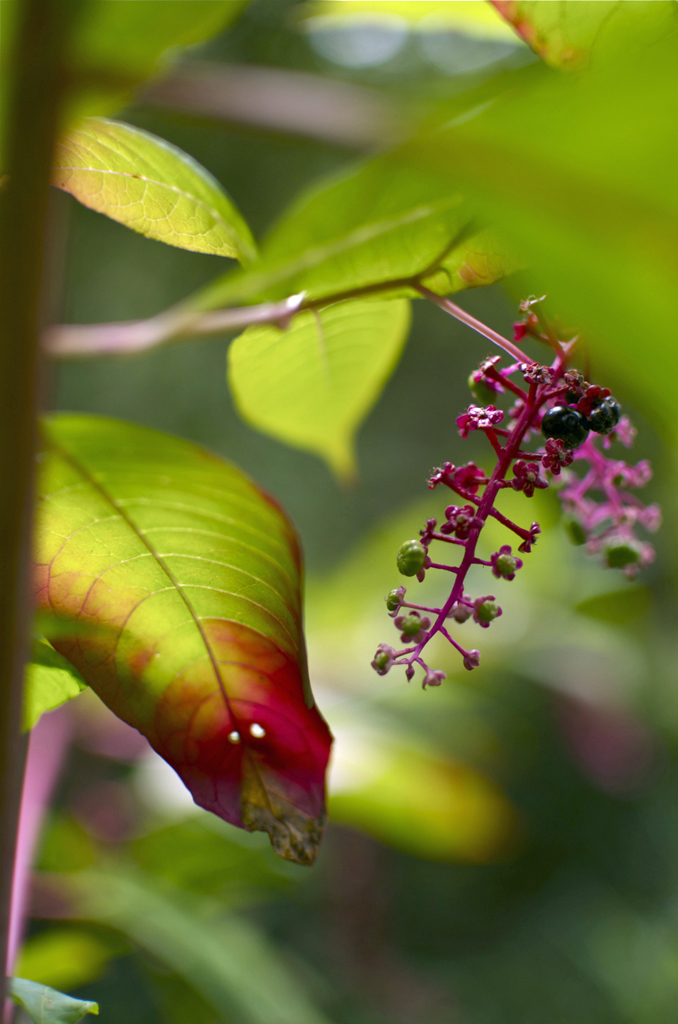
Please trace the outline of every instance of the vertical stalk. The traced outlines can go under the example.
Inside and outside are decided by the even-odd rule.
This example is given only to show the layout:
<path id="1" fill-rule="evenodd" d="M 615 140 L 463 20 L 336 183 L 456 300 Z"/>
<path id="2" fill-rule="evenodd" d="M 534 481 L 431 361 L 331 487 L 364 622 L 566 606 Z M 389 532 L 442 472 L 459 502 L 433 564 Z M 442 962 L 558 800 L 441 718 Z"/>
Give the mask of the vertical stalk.
<path id="1" fill-rule="evenodd" d="M 0 191 L 0 697 L 0 979 L 0 1008 L 3 1004 L 12 875 L 23 764 L 20 727 L 24 667 L 28 651 L 31 607 L 29 581 L 35 456 L 41 377 L 39 340 L 44 324 L 46 300 L 45 261 L 51 163 L 65 81 L 64 55 L 67 23 L 71 9 L 70 0 L 16 0 L 16 28 L 11 55 L 3 72 L 9 80 L 4 129 L 4 186 Z"/>

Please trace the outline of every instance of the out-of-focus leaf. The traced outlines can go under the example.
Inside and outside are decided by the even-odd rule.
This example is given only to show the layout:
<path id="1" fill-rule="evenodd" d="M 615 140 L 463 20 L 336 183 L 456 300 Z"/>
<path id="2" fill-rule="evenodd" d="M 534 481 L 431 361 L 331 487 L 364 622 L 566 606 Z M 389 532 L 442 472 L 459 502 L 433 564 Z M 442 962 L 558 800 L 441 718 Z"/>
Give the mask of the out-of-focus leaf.
<path id="1" fill-rule="evenodd" d="M 10 979 L 9 994 L 14 1001 L 25 1009 L 34 1024 L 76 1024 L 87 1014 L 99 1014 L 99 1008 L 97 1003 L 74 998 L 47 986 L 21 978 Z"/>
<path id="2" fill-rule="evenodd" d="M 45 449 L 36 540 L 36 604 L 69 618 L 105 624 L 109 630 L 55 639 L 54 644 L 117 715 L 143 733 L 180 776 L 198 804 L 240 827 L 268 831 L 279 855 L 306 863 L 313 862 L 324 824 L 324 774 L 332 738 L 310 695 L 301 622 L 300 557 L 295 532 L 278 506 L 236 468 L 189 443 L 132 425 L 96 417 L 67 415 L 52 418 L 45 427 Z"/>
<path id="3" fill-rule="evenodd" d="M 256 925 L 233 913 L 214 919 L 213 906 L 203 907 L 194 895 L 187 899 L 166 885 L 160 890 L 149 876 L 126 870 L 112 871 L 88 871 L 65 879 L 65 892 L 75 897 L 74 915 L 105 923 L 121 931 L 185 979 L 228 1021 L 234 1016 L 250 1024 L 328 1024 L 326 1017 L 312 1001 Z"/>
<path id="4" fill-rule="evenodd" d="M 304 290 L 311 301 L 353 289 L 366 289 L 394 280 L 393 293 L 418 296 L 408 281 L 419 276 L 434 290 L 446 293 L 490 283 L 519 266 L 493 238 L 473 227 L 461 191 L 451 186 L 449 173 L 440 174 L 433 165 L 423 169 L 420 162 L 410 160 L 405 152 L 399 151 L 353 167 L 318 183 L 298 198 L 264 242 L 261 259 L 249 270 L 227 275 L 187 301 L 190 308 L 213 308 L 221 305 L 280 299 Z"/>
<path id="5" fill-rule="evenodd" d="M 132 846 L 133 856 L 144 872 L 163 879 L 182 890 L 210 895 L 219 893 L 223 901 L 232 893 L 240 901 L 244 892 L 267 888 L 279 889 L 287 883 L 282 874 L 271 865 L 270 860 L 281 863 L 270 857 L 270 850 L 253 850 L 235 843 L 197 819 L 165 827 L 135 840 Z"/>
<path id="6" fill-rule="evenodd" d="M 74 989 L 96 980 L 101 975 L 114 953 L 111 945 L 104 942 L 91 931 L 80 928 L 66 928 L 59 927 L 47 929 L 30 938 L 21 950 L 15 970 L 22 977 L 34 982 L 60 989 Z"/>
<path id="7" fill-rule="evenodd" d="M 585 63 L 593 51 L 633 39 L 634 44 L 656 40 L 676 27 L 675 3 L 671 0 L 656 0 L 651 4 L 638 0 L 597 0 L 593 2 L 566 0 L 556 3 L 546 3 L 541 0 L 491 0 L 492 4 L 539 56 L 550 64 L 560 68 L 578 67 Z"/>
<path id="8" fill-rule="evenodd" d="M 485 218 L 502 231 L 530 267 L 530 288 L 548 293 L 551 304 L 595 350 L 597 368 L 603 364 L 625 383 L 630 399 L 646 404 L 673 429 L 678 421 L 677 395 L 671 388 L 657 403 L 657 371 L 670 380 L 678 371 L 678 347 L 666 343 L 673 330 L 678 294 L 675 253 L 678 249 L 678 203 L 674 171 L 678 161 L 678 135 L 672 128 L 678 103 L 678 38 L 672 35 L 656 45 L 635 53 L 632 61 L 610 59 L 605 66 L 572 76 L 558 75 L 538 66 L 515 78 L 514 88 L 485 108 L 469 112 L 467 119 L 421 135 L 408 149 L 409 160 L 420 160 L 425 169 L 446 167 L 451 179 L 474 196 Z"/>
<path id="9" fill-rule="evenodd" d="M 175 146 L 141 129 L 103 118 L 88 118 L 61 139 L 55 155 L 53 183 L 92 209 L 104 214 L 147 237 L 189 250 L 236 258 L 243 262 L 250 262 L 255 256 L 254 242 L 248 227 L 231 200 L 216 180 L 194 160 Z"/>
<path id="10" fill-rule="evenodd" d="M 640 618 L 648 611 L 652 598 L 652 594 L 648 587 L 634 586 L 624 590 L 601 594 L 584 600 L 575 605 L 575 611 L 594 619 L 617 624 L 625 623 Z"/>
<path id="11" fill-rule="evenodd" d="M 28 731 L 35 725 L 43 713 L 54 709 L 79 694 L 87 685 L 78 670 L 46 640 L 38 639 L 33 644 L 32 659 L 25 670 L 23 728 Z"/>
<path id="12" fill-rule="evenodd" d="M 238 408 L 244 419 L 259 429 L 285 442 L 321 454 L 341 479 L 355 475 L 354 441 L 356 430 L 375 402 L 397 362 L 406 339 L 410 321 L 409 303 L 404 299 L 387 302 L 362 300 L 335 304 L 317 313 L 310 311 L 297 316 L 288 330 L 282 331 L 275 326 L 251 327 L 232 343 L 228 356 L 228 378 Z"/>
<path id="13" fill-rule="evenodd" d="M 343 713 L 342 728 L 337 724 L 336 763 L 333 767 L 329 812 L 332 819 L 356 826 L 385 842 L 416 856 L 445 861 L 487 862 L 503 854 L 515 833 L 516 813 L 500 789 L 481 773 L 465 765 L 423 752 L 396 734 L 388 738 L 365 728 L 365 712 L 358 710 L 354 721 Z"/>
<path id="14" fill-rule="evenodd" d="M 167 61 L 167 52 L 174 56 L 177 48 L 196 44 L 219 32 L 238 16 L 246 5 L 245 0 L 102 0 L 88 0 L 82 8 L 72 43 L 70 71 L 73 77 L 73 96 L 67 120 L 70 125 L 86 115 L 111 113 L 126 103 L 137 84 L 163 69 Z"/>
<path id="15" fill-rule="evenodd" d="M 329 27 L 359 21 L 377 23 L 381 20 L 397 18 L 406 20 L 412 27 L 431 31 L 443 29 L 462 33 L 478 38 L 508 41 L 515 37 L 489 4 L 474 0 L 376 0 L 318 0 L 304 5 L 304 17 L 323 18 L 323 24 Z"/>
<path id="16" fill-rule="evenodd" d="M 51 817 L 45 830 L 41 842 L 41 847 L 38 863 L 41 870 L 65 872 L 78 871 L 91 866 L 96 862 L 97 855 L 91 837 L 79 823 L 62 813 L 57 813 Z"/>

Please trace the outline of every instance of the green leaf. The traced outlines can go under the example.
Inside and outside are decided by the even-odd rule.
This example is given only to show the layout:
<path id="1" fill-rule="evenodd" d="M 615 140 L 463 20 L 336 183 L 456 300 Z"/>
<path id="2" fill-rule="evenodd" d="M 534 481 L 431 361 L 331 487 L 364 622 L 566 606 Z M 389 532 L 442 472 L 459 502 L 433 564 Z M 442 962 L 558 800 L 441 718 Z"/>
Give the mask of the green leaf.
<path id="1" fill-rule="evenodd" d="M 145 131 L 122 123 L 100 118 L 88 118 L 61 140 L 55 155 L 53 184 L 74 196 L 83 204 L 116 220 L 144 236 L 189 250 L 231 257 L 247 262 L 254 258 L 255 248 L 249 229 L 227 194 L 213 177 L 193 159 L 174 146 Z"/>
<path id="2" fill-rule="evenodd" d="M 213 904 L 203 904 L 194 894 L 187 898 L 167 884 L 158 887 L 149 876 L 129 870 L 83 872 L 66 880 L 65 892 L 77 898 L 76 913 L 81 917 L 102 922 L 120 931 L 188 981 L 226 1021 L 236 1018 L 250 1024 L 330 1024 L 321 1010 L 316 1007 L 290 969 L 254 922 L 232 913 L 215 918 Z"/>
<path id="3" fill-rule="evenodd" d="M 288 443 L 320 454 L 340 477 L 349 478 L 355 473 L 354 440 L 356 430 L 373 405 L 396 364 L 407 336 L 410 320 L 409 303 L 405 300 L 368 302 L 363 300 L 339 303 L 316 313 L 309 311 L 299 314 L 288 330 L 282 331 L 273 326 L 248 328 L 230 347 L 228 358 L 228 378 L 238 408 L 243 418 L 259 429 Z"/>
<path id="4" fill-rule="evenodd" d="M 638 0 L 597 0 L 593 2 L 581 2 L 577 0 L 562 0 L 558 3 L 546 3 L 541 0 L 492 0 L 493 5 L 540 57 L 553 66 L 561 68 L 576 68 L 586 63 L 593 52 L 633 41 L 634 45 L 659 39 L 675 26 L 675 5 L 673 0 L 656 0 L 651 4 Z"/>
<path id="5" fill-rule="evenodd" d="M 417 296 L 410 279 L 420 277 L 435 290 L 446 293 L 492 282 L 517 267 L 500 247 L 474 227 L 461 190 L 450 184 L 450 176 L 409 160 L 407 154 L 399 151 L 360 164 L 322 181 L 300 195 L 264 243 L 262 257 L 250 270 L 229 274 L 187 301 L 188 308 L 207 309 L 219 306 L 280 299 L 305 290 L 308 299 L 317 300 L 358 289 L 372 289 L 393 281 L 392 293 Z M 467 256 L 477 261 L 478 253 L 495 258 L 493 263 L 487 261 L 483 278 L 463 271 Z"/>
<path id="6" fill-rule="evenodd" d="M 598 595 L 584 600 L 575 605 L 575 611 L 587 616 L 598 620 L 616 624 L 622 624 L 638 619 L 642 619 L 649 609 L 652 598 L 652 593 L 647 587 L 635 586 L 622 590 Z"/>
<path id="7" fill-rule="evenodd" d="M 324 775 L 332 738 L 310 695 L 301 622 L 300 555 L 294 531 L 279 507 L 236 468 L 189 443 L 133 425 L 96 417 L 63 415 L 47 423 L 36 546 L 36 603 L 38 610 L 51 610 L 66 619 L 106 628 L 53 638 L 54 646 L 81 672 L 84 679 L 118 716 L 141 731 L 181 777 L 197 803 L 237 826 L 268 831 L 278 854 L 308 864 L 314 859 L 324 824 Z"/>
<path id="8" fill-rule="evenodd" d="M 43 639 L 37 639 L 33 644 L 31 664 L 27 665 L 24 688 L 23 730 L 31 730 L 43 713 L 54 709 L 79 694 L 87 685 L 78 671 L 50 643 Z"/>
<path id="9" fill-rule="evenodd" d="M 88 1014 L 99 1015 L 98 1003 L 73 998 L 45 985 L 21 978 L 12 978 L 10 982 L 9 993 L 14 1001 L 25 1009 L 34 1024 L 75 1024 Z"/>

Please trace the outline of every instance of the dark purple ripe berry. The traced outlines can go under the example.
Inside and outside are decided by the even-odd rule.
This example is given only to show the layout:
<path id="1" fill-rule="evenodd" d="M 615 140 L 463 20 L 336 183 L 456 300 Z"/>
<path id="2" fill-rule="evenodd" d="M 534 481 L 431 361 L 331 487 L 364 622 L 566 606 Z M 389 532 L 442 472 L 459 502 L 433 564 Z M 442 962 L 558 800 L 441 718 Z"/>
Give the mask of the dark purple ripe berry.
<path id="1" fill-rule="evenodd" d="M 547 438 L 561 439 L 567 448 L 574 448 L 579 446 L 587 439 L 589 428 L 586 417 L 576 409 L 566 406 L 557 406 L 548 410 L 544 415 L 542 421 L 542 433 Z"/>
<path id="2" fill-rule="evenodd" d="M 610 433 L 618 423 L 621 415 L 621 405 L 611 396 L 606 398 L 596 407 L 592 411 L 589 416 L 589 424 L 591 429 L 597 433 L 602 435 L 606 435 Z"/>

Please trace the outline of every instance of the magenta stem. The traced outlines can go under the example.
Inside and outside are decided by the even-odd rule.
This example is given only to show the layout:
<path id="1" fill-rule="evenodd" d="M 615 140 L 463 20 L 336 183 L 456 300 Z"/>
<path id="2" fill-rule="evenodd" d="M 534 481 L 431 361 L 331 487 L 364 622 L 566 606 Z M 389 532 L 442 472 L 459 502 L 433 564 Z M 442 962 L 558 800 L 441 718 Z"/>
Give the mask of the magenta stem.
<path id="1" fill-rule="evenodd" d="M 513 343 L 469 314 L 450 300 L 436 294 L 421 284 L 415 285 L 420 294 L 437 305 L 446 312 L 481 334 L 493 343 L 518 360 L 529 364 L 534 362 Z"/>

